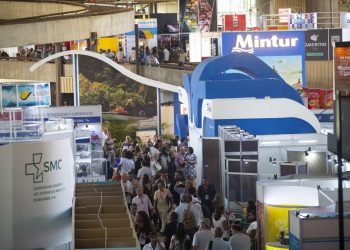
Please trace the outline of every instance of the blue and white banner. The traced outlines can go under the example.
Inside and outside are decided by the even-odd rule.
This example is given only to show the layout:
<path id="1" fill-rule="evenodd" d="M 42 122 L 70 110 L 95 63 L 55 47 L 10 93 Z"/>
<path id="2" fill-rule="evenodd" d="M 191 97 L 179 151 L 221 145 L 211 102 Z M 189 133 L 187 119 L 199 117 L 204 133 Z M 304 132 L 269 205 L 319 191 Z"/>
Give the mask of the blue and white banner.
<path id="1" fill-rule="evenodd" d="M 222 32 L 222 54 L 225 55 L 235 52 L 245 52 L 252 53 L 257 56 L 266 63 L 278 73 L 279 73 L 284 80 L 291 85 L 298 87 L 305 86 L 306 82 L 305 69 L 305 58 L 304 35 L 304 31 L 275 31 L 271 32 Z"/>

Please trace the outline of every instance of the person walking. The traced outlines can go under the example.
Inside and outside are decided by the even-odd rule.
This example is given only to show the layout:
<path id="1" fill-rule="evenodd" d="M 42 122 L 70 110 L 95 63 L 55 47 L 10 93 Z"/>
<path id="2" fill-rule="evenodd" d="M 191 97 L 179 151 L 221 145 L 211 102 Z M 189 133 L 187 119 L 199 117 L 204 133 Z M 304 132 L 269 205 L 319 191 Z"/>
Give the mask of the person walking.
<path id="1" fill-rule="evenodd" d="M 230 238 L 229 242 L 231 245 L 232 249 L 246 250 L 250 250 L 251 242 L 250 237 L 242 232 L 242 225 L 239 223 L 234 223 L 232 226 L 231 231 L 232 229 L 232 235 Z"/>
<path id="2" fill-rule="evenodd" d="M 194 236 L 192 246 L 193 246 L 193 250 L 204 250 L 207 248 L 206 247 L 210 241 L 214 240 L 214 234 L 211 232 L 210 227 L 210 220 L 207 218 L 203 218 L 201 221 L 201 223 L 200 230 L 195 233 Z"/>
<path id="3" fill-rule="evenodd" d="M 210 240 L 208 244 L 205 249 L 206 250 L 232 250 L 232 248 L 229 242 L 225 241 L 223 238 L 223 231 L 219 226 L 215 231 L 215 239 L 211 241 Z"/>
<path id="4" fill-rule="evenodd" d="M 164 183 L 159 181 L 158 186 L 158 190 L 155 192 L 154 197 L 154 207 L 159 216 L 161 220 L 161 228 L 159 232 L 164 233 L 165 226 L 167 222 L 167 218 L 172 208 L 172 199 L 170 191 L 168 189 L 164 188 Z"/>

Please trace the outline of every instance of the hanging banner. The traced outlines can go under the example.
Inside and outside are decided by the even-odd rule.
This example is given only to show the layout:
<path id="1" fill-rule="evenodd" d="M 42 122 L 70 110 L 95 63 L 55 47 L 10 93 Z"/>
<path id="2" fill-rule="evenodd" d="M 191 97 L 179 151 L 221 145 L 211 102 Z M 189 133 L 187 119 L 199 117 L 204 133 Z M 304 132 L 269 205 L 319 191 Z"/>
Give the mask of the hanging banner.
<path id="1" fill-rule="evenodd" d="M 305 31 L 305 43 L 306 61 L 324 60 L 328 60 L 328 30 L 324 30 L 318 29 L 320 30 L 309 30 Z"/>
<path id="2" fill-rule="evenodd" d="M 304 35 L 303 31 L 273 31 L 269 32 L 222 32 L 222 54 L 225 55 L 235 52 L 245 52 L 252 53 L 258 57 L 272 68 L 289 84 L 299 89 L 306 84 L 305 67 L 305 58 Z"/>

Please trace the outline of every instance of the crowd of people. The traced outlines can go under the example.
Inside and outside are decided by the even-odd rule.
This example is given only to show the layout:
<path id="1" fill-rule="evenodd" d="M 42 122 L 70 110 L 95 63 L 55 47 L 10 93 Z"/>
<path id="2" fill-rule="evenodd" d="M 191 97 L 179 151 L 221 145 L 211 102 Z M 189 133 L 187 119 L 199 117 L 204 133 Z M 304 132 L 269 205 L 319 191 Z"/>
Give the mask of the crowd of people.
<path id="1" fill-rule="evenodd" d="M 113 167 L 112 180 L 120 180 L 122 185 L 141 248 L 145 250 L 151 249 L 158 250 L 163 249 L 180 250 L 195 249 L 193 250 L 217 249 L 250 250 L 256 235 L 255 202 L 249 203 L 247 214 L 249 225 L 247 230 L 245 225 L 232 214 L 229 217 L 225 211 L 214 185 L 210 184 L 208 178 L 203 177 L 200 185 L 196 184 L 197 164 L 197 157 L 192 147 L 188 147 L 185 139 L 177 137 L 170 140 L 163 140 L 156 135 L 153 140 L 149 139 L 147 143 L 142 143 L 138 137 L 134 140 L 127 136 L 120 149 L 115 149 L 113 140 L 108 130 L 104 128 L 105 142 L 105 154 Z"/>
<path id="2" fill-rule="evenodd" d="M 139 49 L 139 54 L 138 61 L 142 64 L 152 66 L 159 66 L 160 64 L 172 62 L 177 62 L 180 67 L 183 67 L 188 60 L 188 55 L 184 50 L 178 49 L 171 50 L 169 51 L 167 47 L 160 46 L 159 48 L 153 47 L 151 50 L 148 46 L 144 47 L 142 45 Z M 134 46 L 130 52 L 129 52 L 127 56 L 124 53 L 122 48 L 119 49 L 118 52 L 112 51 L 111 49 L 103 50 L 105 49 L 100 49 L 99 53 L 117 62 L 122 63 L 128 62 L 133 63 L 137 62 L 136 53 L 136 49 Z"/>

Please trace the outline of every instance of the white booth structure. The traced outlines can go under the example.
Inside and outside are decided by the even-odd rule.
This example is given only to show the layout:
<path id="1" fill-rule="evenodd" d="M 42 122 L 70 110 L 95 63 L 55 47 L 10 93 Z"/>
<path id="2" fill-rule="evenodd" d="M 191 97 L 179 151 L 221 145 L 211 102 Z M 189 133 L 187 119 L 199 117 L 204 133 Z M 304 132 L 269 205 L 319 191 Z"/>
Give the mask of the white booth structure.
<path id="1" fill-rule="evenodd" d="M 269 180 L 262 180 L 257 182 L 257 216 L 259 237 L 261 245 L 265 250 L 290 249 L 337 249 L 337 223 L 336 216 L 330 216 L 329 210 L 333 210 L 333 215 L 335 215 L 335 203 L 332 205 L 332 200 L 337 192 L 338 182 L 337 178 L 328 176 L 314 177 L 297 177 L 289 176 L 285 179 Z M 344 182 L 344 195 L 344 200 L 349 200 L 350 196 L 350 182 Z M 345 228 L 350 228 L 350 220 L 345 219 Z M 326 248 L 327 244 L 322 245 L 323 241 L 329 241 L 330 248 Z M 325 229 L 329 226 L 332 230 Z"/>

